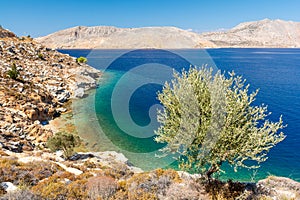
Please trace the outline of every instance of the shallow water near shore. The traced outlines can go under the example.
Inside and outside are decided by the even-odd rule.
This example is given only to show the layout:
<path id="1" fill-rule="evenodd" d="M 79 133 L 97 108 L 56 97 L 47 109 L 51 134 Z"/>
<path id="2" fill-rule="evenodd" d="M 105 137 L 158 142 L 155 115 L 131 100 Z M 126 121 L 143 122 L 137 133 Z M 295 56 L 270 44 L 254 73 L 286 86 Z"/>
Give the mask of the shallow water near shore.
<path id="1" fill-rule="evenodd" d="M 220 178 L 247 181 L 262 179 L 269 175 L 284 176 L 300 181 L 300 154 L 298 153 L 300 138 L 300 49 L 208 49 L 207 52 L 218 68 L 222 70 L 230 71 L 234 70 L 239 75 L 243 75 L 251 85 L 251 90 L 260 88 L 256 103 L 258 104 L 263 103 L 267 104 L 272 114 L 269 119 L 276 121 L 282 113 L 284 122 L 289 126 L 283 130 L 287 137 L 284 141 L 273 148 L 269 154 L 269 158 L 257 171 L 241 169 L 236 174 L 229 166 L 224 166 L 227 172 Z M 150 170 L 162 166 L 168 166 L 172 160 L 172 156 L 166 159 L 163 159 L 155 157 L 156 151 L 164 145 L 153 142 L 153 137 L 143 138 L 134 137 L 125 133 L 116 123 L 110 109 L 111 105 L 112 92 L 120 78 L 124 75 L 125 71 L 120 68 L 119 70 L 106 70 L 100 82 L 98 90 L 90 91 L 88 97 L 84 99 L 74 101 L 73 110 L 74 122 L 80 135 L 87 141 L 91 150 L 99 151 L 112 150 L 124 153 L 133 164 L 146 170 Z M 145 126 L 150 123 L 149 111 L 150 105 L 157 103 L 155 99 L 156 95 L 155 91 L 161 88 L 156 85 L 139 88 L 131 97 L 129 102 L 130 114 L 134 122 L 140 126 Z M 97 50 L 101 56 L 88 57 L 90 66 L 100 69 L 104 69 L 98 64 L 109 57 L 113 58 L 119 50 Z M 88 56 L 91 50 L 60 50 L 64 53 L 68 53 L 72 56 Z M 197 54 L 197 50 L 186 50 L 188 53 Z M 163 60 L 166 59 L 162 53 L 161 57 L 155 58 Z M 171 164 L 176 169 L 176 163 Z M 135 80 L 129 79 L 127 83 Z M 148 50 L 145 54 L 150 54 Z M 125 127 L 127 122 L 124 122 Z"/>

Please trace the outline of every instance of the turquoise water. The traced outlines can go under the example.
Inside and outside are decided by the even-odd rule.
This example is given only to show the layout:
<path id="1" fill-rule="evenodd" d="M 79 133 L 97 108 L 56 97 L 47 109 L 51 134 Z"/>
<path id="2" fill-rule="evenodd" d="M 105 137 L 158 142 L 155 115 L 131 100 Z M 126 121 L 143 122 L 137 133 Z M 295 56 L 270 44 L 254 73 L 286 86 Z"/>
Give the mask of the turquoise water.
<path id="1" fill-rule="evenodd" d="M 219 69 L 229 71 L 233 70 L 238 74 L 244 76 L 251 85 L 251 89 L 261 88 L 256 103 L 266 103 L 272 113 L 270 120 L 277 120 L 282 113 L 284 121 L 288 126 L 284 131 L 288 138 L 271 150 L 269 158 L 257 171 L 241 169 L 236 173 L 228 166 L 223 167 L 228 172 L 221 177 L 225 179 L 230 178 L 249 181 L 263 178 L 269 175 L 273 175 L 289 177 L 300 181 L 300 154 L 298 153 L 300 137 L 300 49 L 209 49 L 206 54 L 199 50 L 183 50 L 178 54 L 182 57 L 177 57 L 164 51 L 146 50 L 137 51 L 123 56 L 124 50 L 99 50 L 95 51 L 85 50 L 60 50 L 73 56 L 87 56 L 90 65 L 104 71 L 104 75 L 97 90 L 90 93 L 89 97 L 74 104 L 75 120 L 79 132 L 88 142 L 91 148 L 95 150 L 114 150 L 124 153 L 133 164 L 146 170 L 169 166 L 176 167 L 171 156 L 166 158 L 158 158 L 154 156 L 163 145 L 153 142 L 153 132 L 158 126 L 154 119 L 156 107 L 151 107 L 158 103 L 156 99 L 156 92 L 162 88 L 157 82 L 170 79 L 162 70 L 149 70 L 145 64 L 159 63 L 179 70 L 184 67 L 188 67 L 191 60 L 195 61 L 198 55 L 204 63 L 214 64 Z M 130 98 L 126 99 L 121 91 L 128 91 L 132 84 L 138 87 L 130 94 Z M 138 66 L 143 66 L 146 71 L 141 74 L 129 70 Z M 142 82 L 147 84 L 139 86 Z M 129 118 L 133 121 L 123 120 Z"/>

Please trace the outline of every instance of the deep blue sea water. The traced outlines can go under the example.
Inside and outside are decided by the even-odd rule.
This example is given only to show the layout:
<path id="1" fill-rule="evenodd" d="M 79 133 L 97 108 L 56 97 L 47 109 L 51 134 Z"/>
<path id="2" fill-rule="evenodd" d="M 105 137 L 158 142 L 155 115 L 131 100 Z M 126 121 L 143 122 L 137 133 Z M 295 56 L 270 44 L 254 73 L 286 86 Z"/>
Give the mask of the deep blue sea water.
<path id="1" fill-rule="evenodd" d="M 300 101 L 300 49 L 224 49 L 190 50 L 182 50 L 172 53 L 162 50 L 137 50 L 132 52 L 121 50 L 59 50 L 76 57 L 83 56 L 88 57 L 88 63 L 95 68 L 103 70 L 104 74 L 97 90 L 91 93 L 89 97 L 79 102 L 80 106 L 76 108 L 79 114 L 76 121 L 79 132 L 82 136 L 89 135 L 85 138 L 95 150 L 115 150 L 124 153 L 134 165 L 147 169 L 169 165 L 172 159 L 162 160 L 155 158 L 156 151 L 164 145 L 153 142 L 153 131 L 159 126 L 155 121 L 156 108 L 150 107 L 157 103 L 156 92 L 161 89 L 161 83 L 169 79 L 168 71 L 164 72 L 162 65 L 177 69 L 179 72 L 181 68 L 189 67 L 189 63 L 201 61 L 210 65 L 215 64 L 216 68 L 226 72 L 234 70 L 236 74 L 243 76 L 251 86 L 250 90 L 260 89 L 255 104 L 266 103 L 271 113 L 270 120 L 277 121 L 280 115 L 283 115 L 284 123 L 289 125 L 282 131 L 287 135 L 286 139 L 271 150 L 269 154 L 269 158 L 257 171 L 241 169 L 236 174 L 227 165 L 223 167 L 228 172 L 221 177 L 242 180 L 260 179 L 270 175 L 284 176 L 300 181 Z M 140 71 L 131 71 L 137 67 L 141 67 Z M 176 167 L 174 163 L 170 165 Z M 153 64 L 158 62 L 160 65 Z"/>

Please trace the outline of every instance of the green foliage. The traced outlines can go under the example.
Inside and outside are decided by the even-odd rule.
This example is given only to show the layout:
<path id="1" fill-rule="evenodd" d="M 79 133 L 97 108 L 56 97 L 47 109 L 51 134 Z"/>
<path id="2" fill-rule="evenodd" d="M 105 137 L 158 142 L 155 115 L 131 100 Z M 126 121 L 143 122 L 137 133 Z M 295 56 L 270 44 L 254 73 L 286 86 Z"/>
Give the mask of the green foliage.
<path id="1" fill-rule="evenodd" d="M 168 144 L 161 150 L 165 153 L 177 153 L 181 168 L 185 170 L 195 170 L 206 174 L 209 179 L 213 173 L 220 171 L 221 164 L 227 161 L 236 171 L 238 167 L 253 168 L 258 168 L 260 163 L 266 161 L 268 151 L 274 146 L 285 138 L 282 132 L 278 134 L 278 131 L 284 127 L 281 116 L 278 122 L 271 122 L 265 118 L 271 113 L 267 113 L 267 107 L 263 105 L 255 106 L 252 105 L 258 92 L 258 90 L 249 94 L 249 85 L 245 85 L 245 80 L 240 76 L 235 76 L 234 72 L 229 73 L 229 79 L 219 72 L 213 75 L 212 69 L 191 67 L 188 71 L 182 71 L 182 74 L 174 73 L 174 80 L 165 84 L 162 92 L 158 93 L 158 99 L 164 107 L 162 111 L 158 111 L 158 120 L 161 124 L 157 131 L 155 141 Z"/>
<path id="2" fill-rule="evenodd" d="M 66 159 L 73 155 L 74 151 L 74 148 L 80 145 L 81 143 L 79 137 L 74 135 L 62 132 L 60 132 L 56 134 L 47 141 L 47 147 L 52 151 L 62 150 Z"/>
<path id="3" fill-rule="evenodd" d="M 82 63 L 87 63 L 88 59 L 87 61 L 87 58 L 81 56 L 75 60 L 77 61 L 75 62 Z"/>
<path id="4" fill-rule="evenodd" d="M 18 80 L 17 79 L 19 75 L 19 70 L 18 72 L 16 65 L 14 64 L 16 63 L 12 64 L 11 68 L 7 73 L 10 78 L 14 80 Z"/>
<path id="5" fill-rule="evenodd" d="M 39 59 L 44 60 L 44 55 L 41 53 L 39 53 L 38 56 Z"/>

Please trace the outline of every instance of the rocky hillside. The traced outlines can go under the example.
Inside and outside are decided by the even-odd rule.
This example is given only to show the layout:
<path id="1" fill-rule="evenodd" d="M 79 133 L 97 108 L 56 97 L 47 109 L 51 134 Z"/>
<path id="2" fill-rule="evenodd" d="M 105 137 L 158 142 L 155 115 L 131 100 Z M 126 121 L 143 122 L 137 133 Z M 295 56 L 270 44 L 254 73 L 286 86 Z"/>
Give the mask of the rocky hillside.
<path id="1" fill-rule="evenodd" d="M 230 181 L 224 182 L 216 180 L 206 181 L 199 174 L 192 175 L 185 172 L 178 172 L 172 169 L 158 169 L 148 172 L 144 172 L 138 168 L 132 167 L 129 161 L 121 154 L 114 152 L 96 152 L 78 153 L 71 157 L 71 160 L 63 160 L 58 153 L 55 154 L 44 151 L 40 151 L 21 153 L 13 153 L 6 150 L 0 152 L 0 200 L 12 200 L 75 199 L 85 199 L 90 200 L 99 199 L 122 200 L 199 200 L 208 200 L 213 199 L 220 200 L 247 199 L 251 200 L 270 199 L 287 199 L 296 200 L 300 198 L 300 183 L 294 181 L 288 178 L 271 176 L 256 183 L 243 183 Z"/>
<path id="2" fill-rule="evenodd" d="M 93 200 L 98 199 L 137 200 L 151 199 L 174 200 L 185 199 L 189 200 L 230 199 L 300 199 L 300 184 L 288 178 L 276 177 L 270 177 L 257 183 L 243 183 L 230 181 L 224 182 L 217 180 L 207 181 L 197 174 L 193 175 L 171 169 L 158 169 L 148 172 L 144 172 L 140 169 L 133 166 L 124 155 L 114 152 L 94 152 L 76 153 L 66 159 L 62 151 L 51 152 L 44 144 L 53 134 L 52 130 L 45 128 L 44 124 L 69 109 L 67 105 L 73 97 L 83 97 L 84 91 L 96 87 L 96 81 L 101 75 L 98 71 L 82 63 L 77 63 L 75 58 L 60 53 L 37 43 L 28 38 L 19 38 L 5 30 L 7 35 L 0 39 L 0 200 L 43 200 L 88 199 Z M 72 128 L 70 132 L 77 132 Z"/>
<path id="3" fill-rule="evenodd" d="M 260 21 L 242 23 L 230 30 L 222 32 L 215 32 L 201 34 L 204 38 L 212 42 L 219 47 L 282 47 L 300 47 L 300 23 L 298 22 L 265 19 Z"/>
<path id="4" fill-rule="evenodd" d="M 13 33 L 6 31 L 1 31 L 9 37 L 0 38 L 0 147 L 16 152 L 21 152 L 24 150 L 32 150 L 47 140 L 48 137 L 52 135 L 52 131 L 45 128 L 42 124 L 46 124 L 50 120 L 58 116 L 67 110 L 67 102 L 73 97 L 79 97 L 83 96 L 85 90 L 96 87 L 96 79 L 100 76 L 99 72 L 85 64 L 81 64 L 77 63 L 75 58 L 65 55 L 44 46 L 33 41 L 29 38 L 16 38 Z"/>
<path id="5" fill-rule="evenodd" d="M 184 48 L 239 47 L 300 47 L 300 23 L 280 20 L 272 20 L 267 19 L 259 21 L 242 23 L 230 30 L 222 32 L 212 32 L 199 34 L 172 27 L 157 27 L 135 28 L 121 28 L 101 26 L 95 27 L 84 27 L 80 26 L 56 32 L 47 36 L 36 38 L 36 41 L 40 42 L 45 45 L 54 48 L 83 48 L 118 49 L 122 48 L 126 49 L 143 48 Z"/>
<path id="6" fill-rule="evenodd" d="M 204 39 L 198 34 L 172 27 L 156 27 L 134 28 L 120 28 L 103 26 L 89 27 L 80 26 L 56 32 L 44 37 L 36 38 L 36 41 L 53 48 L 82 48 L 119 49 L 148 48 L 191 48 L 210 47 L 214 47 L 214 44 Z"/>
<path id="7" fill-rule="evenodd" d="M 17 36 L 13 33 L 5 29 L 0 26 L 0 38 L 12 37 L 16 37 Z"/>

